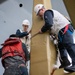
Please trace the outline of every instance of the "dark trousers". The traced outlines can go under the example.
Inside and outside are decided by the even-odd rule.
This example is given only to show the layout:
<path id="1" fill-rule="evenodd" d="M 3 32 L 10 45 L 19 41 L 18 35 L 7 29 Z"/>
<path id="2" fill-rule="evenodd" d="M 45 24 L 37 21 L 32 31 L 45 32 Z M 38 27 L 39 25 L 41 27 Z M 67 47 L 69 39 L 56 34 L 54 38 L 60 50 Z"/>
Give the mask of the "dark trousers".
<path id="1" fill-rule="evenodd" d="M 72 60 L 72 64 L 75 64 L 75 45 L 73 41 L 73 27 L 70 25 L 68 30 L 67 30 L 65 34 L 62 33 L 64 30 L 65 29 L 61 29 L 59 32 L 58 38 L 59 40 L 58 45 L 61 57 L 62 59 L 63 57 L 67 58 L 67 51 L 70 56 Z M 62 31 L 62 32 L 61 32 L 61 31 Z"/>
<path id="2" fill-rule="evenodd" d="M 21 73 L 21 75 L 28 75 L 28 72 L 26 67 L 22 66 L 20 67 Z"/>
<path id="3" fill-rule="evenodd" d="M 28 71 L 26 66 L 25 65 L 25 61 L 21 58 L 23 57 L 15 56 L 13 57 L 9 57 L 5 59 L 4 59 L 3 63 L 4 61 L 4 66 L 5 70 L 3 75 L 28 75 Z"/>
<path id="4" fill-rule="evenodd" d="M 16 64 L 17 65 L 12 65 L 8 67 L 6 67 L 3 75 L 28 75 L 28 72 L 26 67 L 24 66 L 20 66 L 20 67 Z"/>

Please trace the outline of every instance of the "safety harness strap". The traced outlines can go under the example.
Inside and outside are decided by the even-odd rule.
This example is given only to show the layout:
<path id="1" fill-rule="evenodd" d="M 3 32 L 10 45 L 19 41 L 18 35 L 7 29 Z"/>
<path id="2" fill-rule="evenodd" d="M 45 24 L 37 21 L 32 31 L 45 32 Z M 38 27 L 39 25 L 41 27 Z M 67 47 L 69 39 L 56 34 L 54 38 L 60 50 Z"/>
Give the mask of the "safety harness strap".
<path id="1" fill-rule="evenodd" d="M 65 34 L 69 27 L 69 25 L 66 25 L 64 30 L 63 34 Z"/>
<path id="2" fill-rule="evenodd" d="M 74 33 L 70 30 L 69 29 L 69 25 L 66 25 L 64 28 L 59 31 L 58 37 L 62 43 L 63 34 L 64 35 L 67 31 L 71 34 Z"/>

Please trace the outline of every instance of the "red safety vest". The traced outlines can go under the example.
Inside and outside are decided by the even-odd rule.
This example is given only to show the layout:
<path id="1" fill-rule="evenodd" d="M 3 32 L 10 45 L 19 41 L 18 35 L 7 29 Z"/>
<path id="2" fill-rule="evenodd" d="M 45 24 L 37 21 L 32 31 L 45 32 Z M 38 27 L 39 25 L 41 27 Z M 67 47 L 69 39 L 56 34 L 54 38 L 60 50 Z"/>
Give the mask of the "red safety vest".
<path id="1" fill-rule="evenodd" d="M 7 57 L 20 56 L 25 60 L 25 54 L 22 48 L 22 43 L 20 39 L 16 38 L 9 38 L 4 42 L 5 43 L 1 45 L 3 45 L 2 52 L 2 60 L 6 58 Z"/>

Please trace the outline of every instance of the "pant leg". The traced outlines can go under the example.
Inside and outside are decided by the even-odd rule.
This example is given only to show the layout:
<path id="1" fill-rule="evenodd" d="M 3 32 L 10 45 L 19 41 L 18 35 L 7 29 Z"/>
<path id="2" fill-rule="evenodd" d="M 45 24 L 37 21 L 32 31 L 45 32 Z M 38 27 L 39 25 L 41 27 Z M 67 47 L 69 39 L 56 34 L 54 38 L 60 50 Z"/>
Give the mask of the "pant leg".
<path id="1" fill-rule="evenodd" d="M 67 51 L 70 56 L 72 60 L 72 63 L 75 64 L 75 45 L 73 41 L 73 35 L 67 31 L 64 35 L 63 40 L 64 45 L 67 50 Z"/>
<path id="2" fill-rule="evenodd" d="M 58 46 L 61 58 L 63 61 L 63 57 L 64 58 L 68 59 L 66 48 L 64 47 L 63 40 L 63 34 L 60 32 L 59 31 L 58 38 Z"/>
<path id="3" fill-rule="evenodd" d="M 75 47 L 75 44 L 66 44 L 66 48 L 72 60 L 72 64 L 74 64 L 75 66 L 75 49 L 74 51 Z"/>
<path id="4" fill-rule="evenodd" d="M 28 71 L 26 67 L 24 66 L 20 66 L 21 74 L 22 75 L 28 75 Z"/>
<path id="5" fill-rule="evenodd" d="M 69 58 L 67 56 L 67 52 L 62 43 L 59 43 L 58 46 L 61 58 L 61 59 L 64 58 Z"/>
<path id="6" fill-rule="evenodd" d="M 70 61 L 68 59 L 67 51 L 63 43 L 63 36 L 60 32 L 58 38 L 58 46 L 60 54 L 60 59 L 61 57 L 60 61 L 61 65 L 60 67 L 64 67 L 70 65 Z"/>

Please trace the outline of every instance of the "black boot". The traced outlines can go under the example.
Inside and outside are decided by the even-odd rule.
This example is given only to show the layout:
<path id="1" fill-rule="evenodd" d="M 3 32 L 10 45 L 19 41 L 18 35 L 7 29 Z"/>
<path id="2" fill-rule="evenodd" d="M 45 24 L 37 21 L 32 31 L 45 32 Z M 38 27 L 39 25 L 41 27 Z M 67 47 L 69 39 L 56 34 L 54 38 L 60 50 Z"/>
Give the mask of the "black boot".
<path id="1" fill-rule="evenodd" d="M 73 65 L 69 67 L 65 67 L 64 70 L 68 72 L 75 72 L 75 65 Z"/>
<path id="2" fill-rule="evenodd" d="M 60 59 L 61 65 L 60 64 L 59 68 L 63 68 L 69 66 L 71 64 L 69 60 L 66 58 L 62 58 L 62 62 Z"/>

